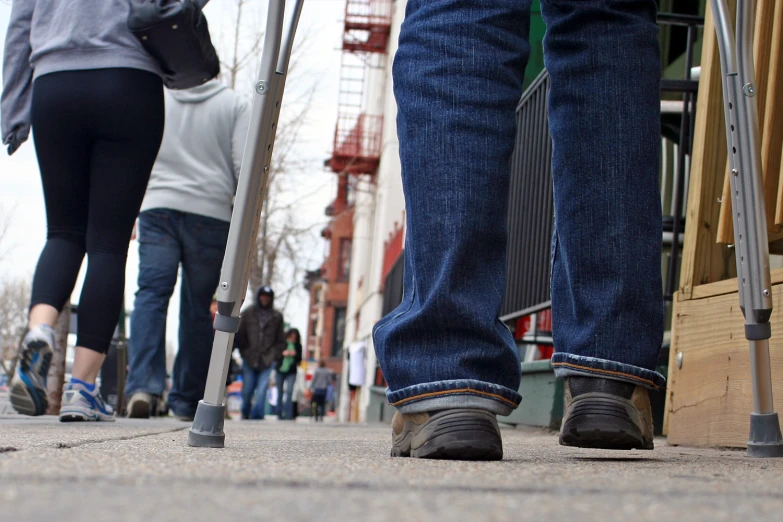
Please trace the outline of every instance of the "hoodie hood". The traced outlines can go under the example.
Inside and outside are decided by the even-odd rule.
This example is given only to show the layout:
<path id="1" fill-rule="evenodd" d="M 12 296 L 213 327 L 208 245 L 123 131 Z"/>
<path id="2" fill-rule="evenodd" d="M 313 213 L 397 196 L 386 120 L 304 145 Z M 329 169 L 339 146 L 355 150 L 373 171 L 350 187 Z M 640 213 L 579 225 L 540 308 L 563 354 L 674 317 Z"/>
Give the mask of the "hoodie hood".
<path id="1" fill-rule="evenodd" d="M 262 296 L 262 291 L 266 288 L 270 288 L 265 285 L 258 288 L 255 295 L 255 304 L 261 308 L 260 299 L 261 294 Z M 267 309 L 272 310 L 274 309 L 274 293 L 273 291 L 271 296 L 270 294 L 270 303 Z"/>
<path id="2" fill-rule="evenodd" d="M 183 103 L 201 103 L 228 88 L 216 80 L 211 80 L 206 83 L 189 89 L 181 90 L 168 90 L 168 93 L 176 100 Z"/>

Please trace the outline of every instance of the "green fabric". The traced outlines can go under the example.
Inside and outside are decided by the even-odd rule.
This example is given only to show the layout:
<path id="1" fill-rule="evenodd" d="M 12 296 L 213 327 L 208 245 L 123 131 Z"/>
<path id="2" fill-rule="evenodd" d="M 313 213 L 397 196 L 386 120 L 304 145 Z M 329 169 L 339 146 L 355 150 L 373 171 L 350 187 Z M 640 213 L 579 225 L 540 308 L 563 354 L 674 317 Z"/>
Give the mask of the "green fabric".
<path id="1" fill-rule="evenodd" d="M 295 356 L 285 356 L 282 361 L 279 370 L 282 373 L 288 373 L 293 365 L 294 365 L 296 360 Z M 286 350 L 290 350 L 295 351 L 296 349 L 294 343 L 288 342 Z"/>
<path id="2" fill-rule="evenodd" d="M 543 41 L 546 30 L 546 26 L 541 15 L 540 0 L 534 0 L 532 4 L 529 36 L 530 54 L 523 81 L 523 92 L 531 84 L 544 68 Z"/>

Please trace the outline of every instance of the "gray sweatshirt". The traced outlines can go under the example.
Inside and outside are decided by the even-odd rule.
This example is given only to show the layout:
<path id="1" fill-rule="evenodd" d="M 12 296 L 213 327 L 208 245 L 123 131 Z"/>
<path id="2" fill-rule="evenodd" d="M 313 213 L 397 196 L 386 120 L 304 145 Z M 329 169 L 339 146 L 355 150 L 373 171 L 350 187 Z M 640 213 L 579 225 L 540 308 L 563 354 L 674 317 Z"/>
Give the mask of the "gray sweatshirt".
<path id="1" fill-rule="evenodd" d="M 132 0 L 14 0 L 5 43 L 3 65 L 3 89 L 0 98 L 0 136 L 4 144 L 9 145 L 9 154 L 16 150 L 27 138 L 30 130 L 30 111 L 33 80 L 42 75 L 58 71 L 112 68 L 133 68 L 161 74 L 157 63 L 143 48 L 126 26 Z M 208 0 L 196 0 L 199 5 L 204 6 Z"/>
<path id="2" fill-rule="evenodd" d="M 166 113 L 164 134 L 142 207 L 142 211 L 157 208 L 164 208 L 202 215 L 230 222 L 233 196 L 235 195 L 250 116 L 250 105 L 233 91 L 214 80 L 195 88 L 179 91 L 165 90 Z"/>
<path id="3" fill-rule="evenodd" d="M 328 388 L 332 381 L 332 371 L 327 368 L 318 367 L 314 372 L 310 387 L 313 390 L 324 390 Z"/>

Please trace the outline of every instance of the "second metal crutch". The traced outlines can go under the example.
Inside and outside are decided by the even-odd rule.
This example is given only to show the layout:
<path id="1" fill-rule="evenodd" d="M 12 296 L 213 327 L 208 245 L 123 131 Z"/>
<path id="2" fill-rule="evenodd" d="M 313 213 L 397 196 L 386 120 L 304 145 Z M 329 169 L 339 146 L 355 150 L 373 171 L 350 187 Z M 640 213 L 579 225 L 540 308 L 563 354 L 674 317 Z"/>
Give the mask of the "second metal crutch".
<path id="1" fill-rule="evenodd" d="M 771 284 L 766 216 L 760 148 L 760 139 L 753 58 L 753 35 L 755 0 L 737 0 L 736 39 L 732 29 L 726 0 L 711 0 L 721 60 L 727 140 L 731 172 L 730 182 L 740 305 L 745 318 L 745 333 L 750 345 L 750 359 L 753 387 L 753 408 L 747 452 L 752 457 L 783 457 L 783 444 L 778 415 L 774 410 L 769 350 L 771 331 L 769 320 L 772 312 Z"/>
<path id="2" fill-rule="evenodd" d="M 200 401 L 188 438 L 188 444 L 192 446 L 220 448 L 224 446 L 225 386 L 234 337 L 239 327 L 240 308 L 247 290 L 248 276 L 259 224 L 261 208 L 266 193 L 268 176 L 287 72 L 295 34 L 304 0 L 295 0 L 285 37 L 283 35 L 285 0 L 270 0 L 260 70 L 255 86 L 252 111 L 240 174 L 235 205 L 233 211 L 217 297 L 218 310 L 214 322 L 215 334 L 204 398 Z"/>

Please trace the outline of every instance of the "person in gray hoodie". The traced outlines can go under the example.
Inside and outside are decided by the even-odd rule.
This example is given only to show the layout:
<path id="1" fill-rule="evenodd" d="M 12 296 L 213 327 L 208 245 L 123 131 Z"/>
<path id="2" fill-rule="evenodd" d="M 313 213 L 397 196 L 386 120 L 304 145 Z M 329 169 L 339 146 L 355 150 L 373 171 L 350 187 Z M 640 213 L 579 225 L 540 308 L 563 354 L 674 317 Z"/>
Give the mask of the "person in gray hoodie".
<path id="1" fill-rule="evenodd" d="M 53 326 L 61 309 L 71 296 L 85 254 L 89 260 L 79 303 L 79 319 L 72 379 L 64 385 L 60 421 L 114 421 L 113 409 L 103 401 L 95 383 L 116 327 L 123 299 L 128 244 L 163 133 L 164 121 L 163 91 L 160 67 L 126 27 L 130 8 L 129 0 L 14 0 L 4 49 L 2 94 L 0 98 L 0 138 L 11 155 L 26 141 L 32 127 L 41 176 L 47 216 L 47 237 L 33 280 L 28 332 L 20 353 L 20 366 L 11 388 L 11 404 L 20 413 L 39 416 L 47 411 L 46 378 L 53 352 Z"/>
<path id="2" fill-rule="evenodd" d="M 166 123 L 162 142 L 138 220 L 139 260 L 138 288 L 130 324 L 129 373 L 125 392 L 129 397 L 128 416 L 138 418 L 149 417 L 153 405 L 164 392 L 166 385 L 165 337 L 167 309 L 177 280 L 178 268 L 182 268 L 179 333 L 179 348 L 173 368 L 172 383 L 167 399 L 170 411 L 182 419 L 191 419 L 203 394 L 207 376 L 213 336 L 210 305 L 219 280 L 250 115 L 249 104 L 233 91 L 214 80 L 186 91 L 165 91 Z"/>

